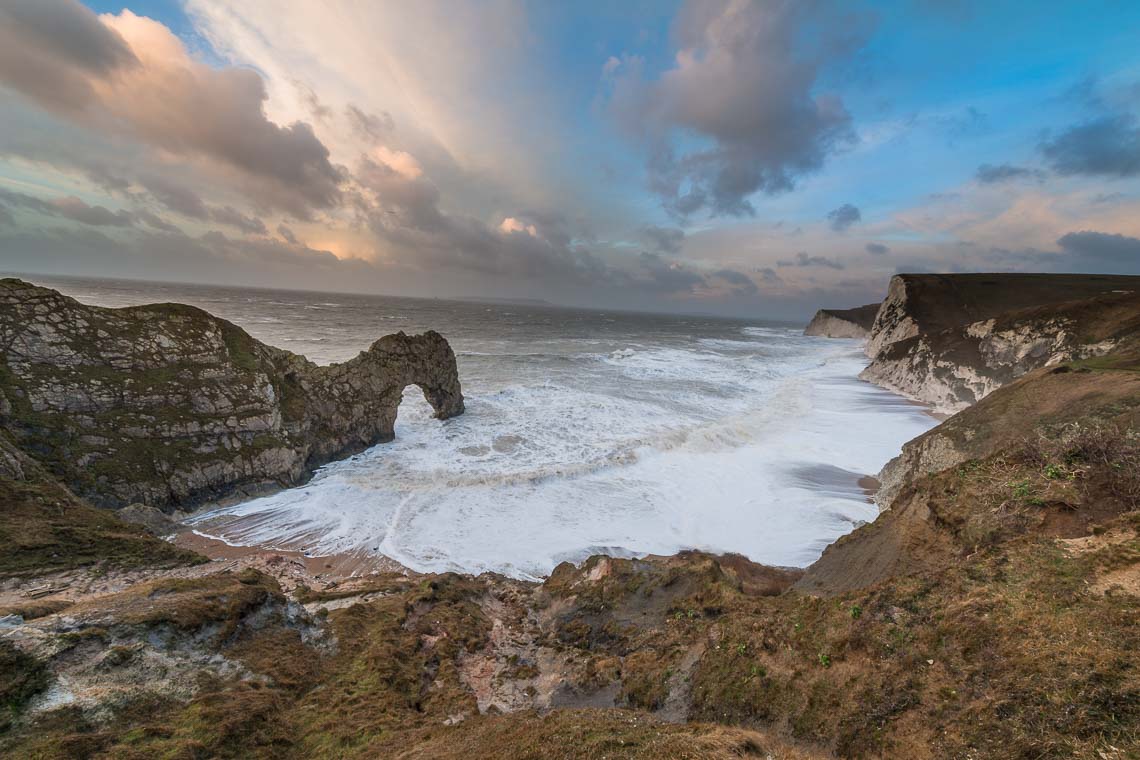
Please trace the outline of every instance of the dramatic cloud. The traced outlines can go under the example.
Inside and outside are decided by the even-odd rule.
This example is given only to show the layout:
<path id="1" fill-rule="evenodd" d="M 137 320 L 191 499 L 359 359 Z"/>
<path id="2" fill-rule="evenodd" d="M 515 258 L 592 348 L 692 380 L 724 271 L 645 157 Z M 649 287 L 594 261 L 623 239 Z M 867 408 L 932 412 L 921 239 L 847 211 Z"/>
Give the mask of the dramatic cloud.
<path id="1" fill-rule="evenodd" d="M 1140 239 L 1119 234 L 1113 234 L 1091 231 L 1080 231 L 1066 234 L 1056 241 L 1063 251 L 1080 257 L 1098 265 L 1106 265 L 1114 267 L 1124 266 L 1131 267 L 1133 271 L 1140 271 Z"/>
<path id="2" fill-rule="evenodd" d="M 871 242 L 865 245 L 865 250 L 872 255 L 882 255 L 886 254 L 890 251 L 889 247 L 883 244 Z"/>
<path id="3" fill-rule="evenodd" d="M 862 219 L 860 210 L 852 204 L 845 204 L 828 213 L 827 217 L 832 230 L 839 232 L 845 231 L 853 225 L 859 222 Z"/>
<path id="4" fill-rule="evenodd" d="M 640 61 L 631 60 L 616 72 L 611 104 L 619 119 L 632 131 L 650 141 L 650 185 L 670 213 L 683 218 L 706 208 L 712 215 L 743 215 L 755 212 L 748 197 L 757 192 L 776 194 L 792 189 L 798 176 L 819 169 L 832 149 L 853 139 L 850 116 L 839 96 L 815 93 L 821 67 L 850 54 L 861 45 L 863 24 L 845 14 L 818 15 L 809 3 L 746 3 L 727 0 L 688 3 L 680 13 L 673 30 L 679 45 L 675 66 L 651 82 L 642 80 Z M 676 134 L 690 135 L 704 141 L 708 147 L 677 148 Z"/>
<path id="5" fill-rule="evenodd" d="M 781 260 L 777 262 L 777 266 L 782 267 L 821 267 L 836 270 L 842 270 L 846 268 L 843 263 L 821 256 L 810 256 L 805 252 L 798 252 L 793 260 Z"/>
<path id="6" fill-rule="evenodd" d="M 0 81 L 49 109 L 103 130 L 126 133 L 168 153 L 204 162 L 242 186 L 261 204 L 307 219 L 314 209 L 328 208 L 336 201 L 343 176 L 329 161 L 329 152 L 305 122 L 280 127 L 266 118 L 263 108 L 267 95 L 264 82 L 254 70 L 238 68 L 215 69 L 190 57 L 181 41 L 162 24 L 124 10 L 120 15 L 98 17 L 73 0 L 15 0 L 0 11 Z"/>
<path id="7" fill-rule="evenodd" d="M 1064 175 L 1090 175 L 1116 177 L 1130 177 L 1140 175 L 1140 129 L 1134 116 L 1124 114 L 1104 116 L 1070 128 L 1056 137 L 1041 144 L 1040 149 L 1050 166 L 1058 173 Z"/>
<path id="8" fill-rule="evenodd" d="M 1016 180 L 1032 179 L 1040 181 L 1044 177 L 1044 173 L 1040 170 L 1006 164 L 995 165 L 989 164 L 982 164 L 976 169 L 975 177 L 978 182 L 984 184 L 996 184 Z"/>
<path id="9" fill-rule="evenodd" d="M 93 79 L 107 79 L 124 69 L 137 67 L 139 63 L 127 43 L 120 34 L 102 24 L 96 16 L 76 0 L 7 0 L 0 8 L 0 80 L 15 89 L 57 110 L 80 111 L 98 98 Z"/>

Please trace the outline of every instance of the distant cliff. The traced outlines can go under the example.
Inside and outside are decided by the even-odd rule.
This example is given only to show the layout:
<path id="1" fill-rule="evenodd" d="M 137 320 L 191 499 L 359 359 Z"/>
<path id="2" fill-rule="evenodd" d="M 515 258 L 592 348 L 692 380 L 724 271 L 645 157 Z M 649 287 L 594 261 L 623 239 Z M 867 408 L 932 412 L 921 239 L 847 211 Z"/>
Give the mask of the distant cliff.
<path id="1" fill-rule="evenodd" d="M 873 361 L 860 377 L 949 413 L 959 411 L 1033 369 L 1107 354 L 1140 329 L 1140 276 L 979 274 L 975 275 L 898 275 L 891 279 L 888 295 L 876 317 L 866 348 Z"/>
<path id="2" fill-rule="evenodd" d="M 867 338 L 881 304 L 876 303 L 849 309 L 819 309 L 804 331 L 804 335 L 834 338 Z"/>
<path id="3" fill-rule="evenodd" d="M 418 385 L 441 419 L 461 414 L 464 408 L 454 353 L 439 333 L 386 335 L 351 361 L 322 368 L 297 355 L 259 343 L 238 327 L 192 306 L 165 304 L 113 309 L 88 306 L 57 292 L 14 279 L 0 280 L 0 422 L 16 444 L 78 494 L 101 506 L 119 506 L 136 501 L 164 508 L 186 506 L 239 491 L 301 482 L 318 466 L 392 438 L 397 409 L 405 386 Z"/>

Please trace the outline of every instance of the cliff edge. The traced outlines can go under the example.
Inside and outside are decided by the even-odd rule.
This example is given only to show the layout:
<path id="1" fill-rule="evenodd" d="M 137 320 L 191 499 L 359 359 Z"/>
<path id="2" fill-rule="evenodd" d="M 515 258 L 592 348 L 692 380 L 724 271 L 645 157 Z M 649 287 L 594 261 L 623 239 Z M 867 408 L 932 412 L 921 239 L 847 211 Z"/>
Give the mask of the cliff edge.
<path id="1" fill-rule="evenodd" d="M 804 335 L 833 338 L 868 338 L 881 304 L 875 303 L 849 309 L 819 309 L 804 331 Z"/>
<path id="2" fill-rule="evenodd" d="M 405 386 L 418 385 L 441 420 L 462 413 L 464 407 L 454 353 L 439 333 L 387 335 L 350 361 L 321 368 L 302 357 L 258 342 L 237 326 L 189 305 L 161 304 L 115 309 L 88 306 L 55 291 L 14 279 L 0 280 L 0 422 L 16 445 L 78 494 L 96 505 L 117 507 L 136 502 L 168 509 L 276 485 L 297 485 L 321 465 L 393 438 L 397 409 Z"/>
<path id="3" fill-rule="evenodd" d="M 1140 277 L 1096 275 L 994 274 L 959 275 L 897 275 L 891 280 L 887 296 L 875 319 L 865 350 L 873 360 L 860 377 L 901 394 L 931 405 L 938 411 L 952 414 L 980 400 L 996 389 L 1037 368 L 1107 355 L 1140 330 Z"/>

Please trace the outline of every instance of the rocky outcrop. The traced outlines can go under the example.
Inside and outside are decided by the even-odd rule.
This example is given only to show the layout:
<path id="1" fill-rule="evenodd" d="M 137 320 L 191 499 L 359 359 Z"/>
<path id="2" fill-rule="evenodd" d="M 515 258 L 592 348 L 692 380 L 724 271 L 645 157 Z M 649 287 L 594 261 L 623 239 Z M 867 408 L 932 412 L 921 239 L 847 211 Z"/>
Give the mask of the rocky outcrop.
<path id="1" fill-rule="evenodd" d="M 1131 276 L 1047 274 L 902 274 L 892 277 L 888 287 L 888 294 L 875 318 L 866 348 L 867 355 L 874 358 L 889 344 L 922 335 L 930 335 L 984 321 L 1012 311 L 1087 299 L 1123 290 L 1135 292 L 1140 290 L 1140 278 Z"/>
<path id="2" fill-rule="evenodd" d="M 880 305 L 876 303 L 849 309 L 838 310 L 832 309 L 819 309 L 804 331 L 804 336 L 815 336 L 833 338 L 852 338 L 859 339 L 868 337 Z"/>
<path id="3" fill-rule="evenodd" d="M 878 313 L 866 348 L 873 360 L 860 377 L 908 397 L 932 405 L 938 412 L 953 413 L 971 405 L 1003 385 L 1039 367 L 1105 355 L 1140 328 L 1140 278 L 1055 275 L 899 275 L 891 280 L 888 297 Z"/>
<path id="4" fill-rule="evenodd" d="M 464 412 L 454 353 L 439 333 L 386 335 L 351 361 L 322 368 L 300 356 L 259 343 L 235 325 L 188 305 L 168 304 L 112 309 L 87 306 L 60 293 L 13 279 L 0 280 L 0 421 L 17 445 L 83 497 L 100 506 L 120 506 L 134 502 L 170 509 L 232 494 L 300 483 L 318 466 L 392 438 L 398 406 L 405 386 L 418 385 L 441 420 Z"/>

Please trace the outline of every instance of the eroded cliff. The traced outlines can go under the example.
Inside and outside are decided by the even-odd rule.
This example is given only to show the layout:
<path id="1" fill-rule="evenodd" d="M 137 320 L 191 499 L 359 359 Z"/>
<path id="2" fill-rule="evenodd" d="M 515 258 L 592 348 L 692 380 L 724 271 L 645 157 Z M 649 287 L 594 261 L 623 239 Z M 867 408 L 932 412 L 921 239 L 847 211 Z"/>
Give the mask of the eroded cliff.
<path id="1" fill-rule="evenodd" d="M 876 303 L 849 309 L 819 309 L 804 331 L 804 335 L 834 338 L 867 338 L 881 304 Z"/>
<path id="2" fill-rule="evenodd" d="M 1003 385 L 1039 367 L 1105 355 L 1140 331 L 1140 278 L 1117 276 L 1041 275 L 899 275 L 891 279 L 888 295 L 877 315 L 866 348 L 873 360 L 860 377 L 903 395 L 934 406 L 937 411 L 953 413 L 973 404 Z"/>
<path id="3" fill-rule="evenodd" d="M 0 280 L 0 420 L 16 444 L 75 491 L 99 506 L 118 506 L 138 502 L 165 508 L 190 505 L 236 492 L 300 483 L 318 466 L 392 438 L 398 406 L 405 386 L 417 384 L 442 420 L 464 411 L 454 352 L 438 333 L 386 335 L 351 361 L 322 368 L 297 355 L 259 343 L 235 325 L 191 306 L 167 304 L 111 309 L 88 306 L 55 291 L 12 279 Z"/>

